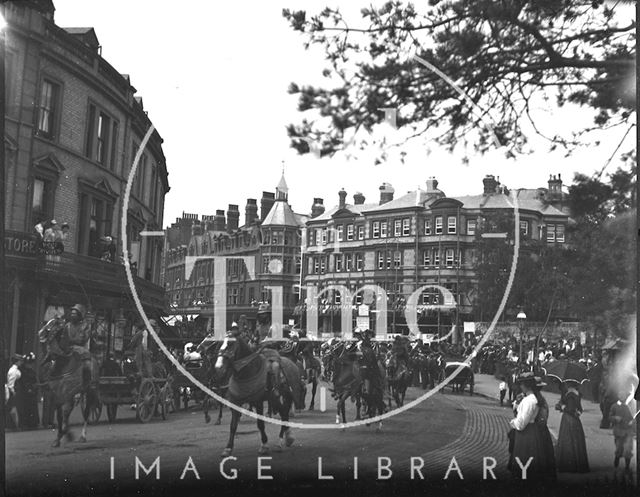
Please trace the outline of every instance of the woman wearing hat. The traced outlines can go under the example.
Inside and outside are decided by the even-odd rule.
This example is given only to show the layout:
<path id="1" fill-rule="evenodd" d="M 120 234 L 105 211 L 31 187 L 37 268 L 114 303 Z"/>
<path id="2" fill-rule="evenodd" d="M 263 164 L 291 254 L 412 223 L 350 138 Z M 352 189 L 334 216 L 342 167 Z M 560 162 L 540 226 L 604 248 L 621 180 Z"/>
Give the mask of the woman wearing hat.
<path id="1" fill-rule="evenodd" d="M 559 403 L 555 408 L 563 413 L 559 430 L 557 450 L 556 454 L 559 472 L 563 472 L 582 473 L 589 472 L 589 466 L 584 431 L 580 419 L 582 412 L 581 399 L 575 382 L 562 382 L 561 387 L 562 395 Z"/>
<path id="2" fill-rule="evenodd" d="M 514 429 L 513 450 L 509 467 L 518 478 L 524 477 L 521 467 L 526 465 L 531 458 L 526 474 L 527 479 L 535 478 L 548 480 L 555 479 L 555 459 L 553 453 L 553 446 L 549 443 L 551 439 L 546 423 L 546 419 L 548 415 L 548 408 L 545 400 L 540 394 L 541 381 L 531 372 L 526 372 L 517 377 L 517 382 L 520 386 L 523 396 L 516 409 L 516 417 L 510 421 L 510 426 Z"/>

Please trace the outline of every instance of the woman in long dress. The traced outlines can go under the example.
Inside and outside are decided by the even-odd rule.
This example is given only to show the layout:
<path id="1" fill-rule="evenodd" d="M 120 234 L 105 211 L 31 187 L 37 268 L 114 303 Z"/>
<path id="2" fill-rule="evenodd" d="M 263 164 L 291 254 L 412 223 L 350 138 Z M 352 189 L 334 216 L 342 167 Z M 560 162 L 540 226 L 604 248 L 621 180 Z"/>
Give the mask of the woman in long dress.
<path id="1" fill-rule="evenodd" d="M 550 445 L 550 436 L 546 423 L 546 418 L 548 411 L 545 401 L 536 389 L 537 380 L 532 372 L 526 372 L 519 376 L 517 380 L 524 396 L 522 400 L 518 405 L 516 417 L 510 421 L 510 425 L 514 430 L 514 438 L 512 458 L 509 467 L 518 479 L 554 480 L 556 476 L 552 444 Z M 520 467 L 526 467 L 526 472 Z"/>
<path id="2" fill-rule="evenodd" d="M 580 419 L 582 413 L 582 409 L 580 395 L 573 382 L 563 382 L 562 387 L 563 392 L 560 402 L 555 408 L 563 412 L 560 425 L 556 455 L 558 471 L 561 472 L 582 473 L 589 472 L 589 466 L 584 431 Z"/>

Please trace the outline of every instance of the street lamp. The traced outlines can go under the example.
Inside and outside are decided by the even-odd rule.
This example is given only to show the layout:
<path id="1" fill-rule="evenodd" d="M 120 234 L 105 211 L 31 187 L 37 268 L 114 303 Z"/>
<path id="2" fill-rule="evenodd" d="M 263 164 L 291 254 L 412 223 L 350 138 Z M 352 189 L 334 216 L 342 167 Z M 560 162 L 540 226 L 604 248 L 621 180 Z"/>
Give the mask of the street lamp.
<path id="1" fill-rule="evenodd" d="M 517 315 L 517 319 L 519 324 L 520 338 L 519 356 L 518 360 L 521 365 L 523 361 L 523 336 L 524 324 L 527 317 L 524 311 L 520 310 Z"/>

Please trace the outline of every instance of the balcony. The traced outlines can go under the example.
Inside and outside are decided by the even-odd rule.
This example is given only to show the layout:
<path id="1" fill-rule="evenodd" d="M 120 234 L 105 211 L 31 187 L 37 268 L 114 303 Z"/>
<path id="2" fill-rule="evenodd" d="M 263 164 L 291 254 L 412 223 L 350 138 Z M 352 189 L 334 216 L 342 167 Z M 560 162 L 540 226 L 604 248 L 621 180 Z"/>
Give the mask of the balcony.
<path id="1" fill-rule="evenodd" d="M 38 258 L 36 276 L 40 280 L 57 282 L 76 286 L 80 285 L 90 293 L 103 295 L 108 292 L 119 295 L 131 295 L 131 290 L 127 279 L 124 265 L 87 256 L 69 253 L 43 254 Z M 134 275 L 133 279 L 139 297 L 143 305 L 158 308 L 165 308 L 164 289 L 160 286 Z"/>

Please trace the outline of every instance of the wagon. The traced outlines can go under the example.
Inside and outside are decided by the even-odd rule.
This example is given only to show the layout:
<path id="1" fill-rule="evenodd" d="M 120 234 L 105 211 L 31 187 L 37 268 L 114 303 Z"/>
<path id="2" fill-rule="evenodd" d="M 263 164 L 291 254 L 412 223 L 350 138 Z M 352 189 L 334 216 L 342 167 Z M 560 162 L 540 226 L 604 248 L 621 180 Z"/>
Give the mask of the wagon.
<path id="1" fill-rule="evenodd" d="M 474 385 L 474 374 L 470 365 L 460 362 L 447 362 L 441 373 L 440 381 L 442 382 L 454 372 L 458 367 L 463 366 L 460 372 L 453 378 L 451 380 L 448 385 L 451 387 L 452 393 L 458 392 L 463 393 L 467 385 L 469 386 L 469 391 L 470 395 L 473 395 Z M 444 388 L 443 386 L 442 392 L 444 392 Z"/>
<path id="2" fill-rule="evenodd" d="M 102 376 L 99 381 L 99 393 L 101 404 L 105 406 L 108 422 L 114 422 L 116 418 L 118 405 L 124 404 L 129 405 L 136 404 L 136 418 L 143 423 L 150 421 L 158 413 L 164 420 L 172 409 L 173 403 L 173 394 L 171 386 L 171 381 L 166 378 L 143 377 L 139 375 L 130 375 L 128 376 Z"/>
<path id="3" fill-rule="evenodd" d="M 193 400 L 198 403 L 203 401 L 205 397 L 205 393 L 199 388 L 178 369 L 173 375 L 172 386 L 172 393 L 177 402 L 176 405 L 179 405 L 181 398 L 185 411 L 188 407 L 189 400 Z M 205 385 L 209 385 L 209 367 L 205 359 L 185 362 L 183 366 L 192 376 Z"/>

